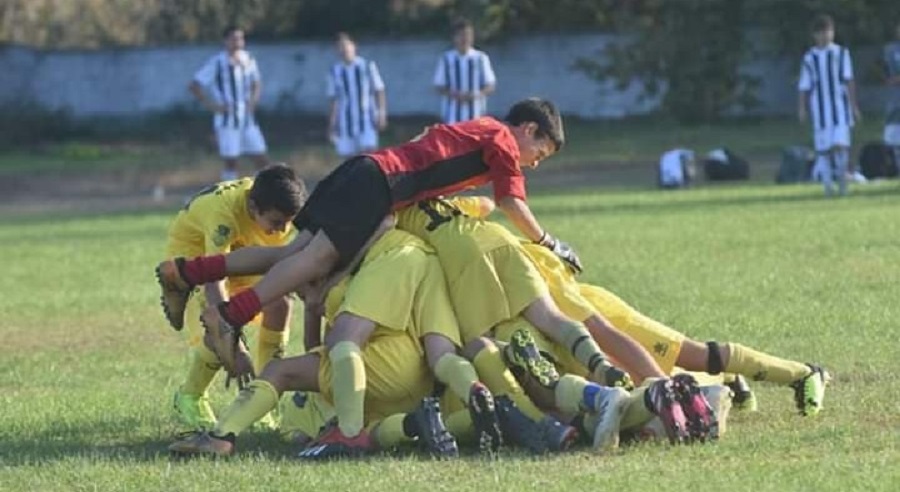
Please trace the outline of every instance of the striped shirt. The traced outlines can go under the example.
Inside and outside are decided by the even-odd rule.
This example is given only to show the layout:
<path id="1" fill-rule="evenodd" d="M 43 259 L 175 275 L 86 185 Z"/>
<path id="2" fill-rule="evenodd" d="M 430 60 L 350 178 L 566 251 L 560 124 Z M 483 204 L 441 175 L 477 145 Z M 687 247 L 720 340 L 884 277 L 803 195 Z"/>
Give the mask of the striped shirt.
<path id="1" fill-rule="evenodd" d="M 256 124 L 254 117 L 248 110 L 248 106 L 252 93 L 253 84 L 261 82 L 261 77 L 255 59 L 246 51 L 241 51 L 237 53 L 233 61 L 226 50 L 209 59 L 193 77 L 196 82 L 212 93 L 214 99 L 217 103 L 226 106 L 226 112 L 214 114 L 214 124 L 217 128 L 222 127 L 244 128 Z"/>
<path id="2" fill-rule="evenodd" d="M 481 92 L 485 87 L 496 85 L 496 78 L 488 54 L 472 48 L 466 54 L 460 54 L 458 50 L 453 49 L 444 53 L 438 63 L 433 82 L 435 86 L 457 92 Z M 451 123 L 472 120 L 485 115 L 487 107 L 485 96 L 480 95 L 472 101 L 461 102 L 444 95 L 441 106 L 441 118 L 444 123 Z"/>
<path id="3" fill-rule="evenodd" d="M 327 78 L 327 95 L 338 102 L 338 134 L 342 137 L 354 137 L 369 132 L 375 131 L 375 123 L 377 119 L 377 108 L 374 96 L 378 92 L 385 91 L 385 86 L 374 61 L 369 61 L 361 57 L 357 57 L 350 63 L 341 62 L 335 63 L 332 67 Z"/>
<path id="4" fill-rule="evenodd" d="M 852 126 L 854 122 L 848 96 L 847 84 L 854 78 L 849 49 L 833 43 L 823 48 L 813 47 L 804 55 L 801 68 L 798 89 L 808 94 L 808 105 L 813 126 L 817 129 L 833 128 L 839 126 Z"/>
<path id="5" fill-rule="evenodd" d="M 887 71 L 888 77 L 900 77 L 900 41 L 895 41 L 884 46 L 884 61 Z M 892 85 L 888 87 L 888 114 L 887 121 L 891 124 L 900 124 L 900 85 Z"/>

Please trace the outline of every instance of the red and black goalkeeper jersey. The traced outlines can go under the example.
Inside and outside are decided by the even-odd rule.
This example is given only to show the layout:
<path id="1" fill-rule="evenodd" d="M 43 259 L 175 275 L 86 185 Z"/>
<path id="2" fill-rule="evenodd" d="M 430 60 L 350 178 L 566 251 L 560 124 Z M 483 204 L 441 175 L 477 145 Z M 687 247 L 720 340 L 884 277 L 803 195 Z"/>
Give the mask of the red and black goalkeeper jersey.
<path id="1" fill-rule="evenodd" d="M 493 118 L 484 117 L 474 120 L 448 125 L 440 124 L 429 127 L 424 133 L 407 143 L 366 154 L 375 162 L 386 177 L 392 195 L 393 211 L 417 201 L 444 195 L 451 195 L 470 188 L 492 183 L 496 199 L 511 196 L 526 199 L 525 180 L 518 163 L 520 155 L 517 143 L 508 126 Z"/>

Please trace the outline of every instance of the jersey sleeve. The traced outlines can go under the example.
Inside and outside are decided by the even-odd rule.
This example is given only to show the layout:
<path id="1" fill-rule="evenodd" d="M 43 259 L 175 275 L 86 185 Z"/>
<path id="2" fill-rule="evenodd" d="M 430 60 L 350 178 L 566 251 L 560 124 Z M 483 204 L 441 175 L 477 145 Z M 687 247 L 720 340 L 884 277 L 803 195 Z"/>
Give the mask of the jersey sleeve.
<path id="1" fill-rule="evenodd" d="M 481 87 L 482 89 L 486 87 L 496 85 L 496 77 L 491 63 L 490 58 L 486 53 L 483 53 L 481 59 L 482 66 L 481 75 L 482 73 Z"/>
<path id="2" fill-rule="evenodd" d="M 797 87 L 799 91 L 808 91 L 812 89 L 813 70 L 807 57 L 805 55 L 801 63 L 800 74 Z"/>
<path id="3" fill-rule="evenodd" d="M 449 82 L 448 75 L 446 68 L 446 56 L 441 56 L 438 61 L 433 80 L 433 85 L 438 87 L 447 88 L 449 87 Z"/>
<path id="4" fill-rule="evenodd" d="M 843 82 L 854 80 L 853 70 L 851 56 L 848 48 L 843 48 L 843 56 L 841 57 L 843 61 L 842 65 L 840 68 L 841 74 L 841 78 Z"/>
<path id="5" fill-rule="evenodd" d="M 385 86 L 379 71 L 377 65 L 374 61 L 370 61 L 368 67 L 369 72 L 373 90 L 376 92 L 380 92 L 385 90 Z"/>
<path id="6" fill-rule="evenodd" d="M 489 170 L 489 175 L 493 186 L 495 201 L 510 196 L 525 200 L 526 194 L 525 178 L 519 166 L 519 152 L 517 144 L 510 133 L 505 131 L 498 131 L 485 149 L 484 158 Z"/>
<path id="7" fill-rule="evenodd" d="M 212 84 L 215 79 L 218 60 L 218 56 L 213 56 L 194 74 L 193 80 L 202 86 L 208 86 Z"/>

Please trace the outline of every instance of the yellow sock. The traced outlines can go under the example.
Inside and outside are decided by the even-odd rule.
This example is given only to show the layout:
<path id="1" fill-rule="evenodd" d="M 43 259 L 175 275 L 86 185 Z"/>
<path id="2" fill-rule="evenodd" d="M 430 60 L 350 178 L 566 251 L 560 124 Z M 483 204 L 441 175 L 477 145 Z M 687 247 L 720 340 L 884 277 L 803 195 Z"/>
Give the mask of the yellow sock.
<path id="1" fill-rule="evenodd" d="M 218 357 L 211 351 L 201 344 L 201 345 L 190 348 L 189 353 L 188 371 L 185 380 L 180 389 L 182 393 L 199 396 L 205 394 L 216 374 L 221 367 Z"/>
<path id="2" fill-rule="evenodd" d="M 563 412 L 567 414 L 576 414 L 582 410 L 582 403 L 584 391 L 588 384 L 588 382 L 582 378 L 571 374 L 565 374 L 560 379 L 554 391 L 556 406 Z"/>
<path id="3" fill-rule="evenodd" d="M 469 396 L 472 386 L 479 381 L 477 372 L 469 361 L 455 354 L 447 353 L 440 358 L 435 365 L 434 372 L 440 382 L 448 385 L 455 395 L 464 401 L 468 401 Z"/>
<path id="4" fill-rule="evenodd" d="M 540 421 L 546 416 L 529 398 L 505 364 L 498 348 L 494 345 L 490 345 L 477 353 L 472 361 L 482 381 L 495 396 L 506 395 L 516 404 L 520 411 L 534 421 Z"/>
<path id="5" fill-rule="evenodd" d="M 727 343 L 730 352 L 729 360 L 725 368 L 725 372 L 741 374 L 755 381 L 766 381 L 781 384 L 790 384 L 805 377 L 810 374 L 811 370 L 806 364 L 783 359 L 766 354 L 736 343 Z"/>
<path id="6" fill-rule="evenodd" d="M 260 325 L 258 330 L 254 356 L 253 357 L 254 370 L 258 376 L 268 363 L 273 359 L 282 357 L 288 340 L 288 332 L 271 330 Z"/>
<path id="7" fill-rule="evenodd" d="M 582 324 L 572 321 L 563 325 L 560 330 L 561 343 L 564 348 L 570 350 L 577 361 L 590 371 L 592 372 L 598 362 L 607 359 L 588 331 Z"/>
<path id="8" fill-rule="evenodd" d="M 248 387 L 241 391 L 236 399 L 224 412 L 217 423 L 213 433 L 220 436 L 231 434 L 237 435 L 276 407 L 279 399 L 279 395 L 276 390 L 269 382 L 257 379 L 251 382 Z"/>
<path id="9" fill-rule="evenodd" d="M 401 443 L 413 440 L 404 433 L 403 424 L 407 414 L 395 414 L 387 417 L 380 422 L 374 430 L 373 437 L 376 443 L 383 449 L 388 449 Z"/>
<path id="10" fill-rule="evenodd" d="M 338 425 L 342 433 L 348 437 L 357 436 L 363 428 L 364 418 L 364 401 L 366 386 L 366 374 L 360 347 L 349 341 L 338 342 L 330 351 L 329 356 L 332 366 L 332 378 L 331 382 L 335 409 L 338 419 Z"/>
<path id="11" fill-rule="evenodd" d="M 459 441 L 472 441 L 474 438 L 474 427 L 468 410 L 460 410 L 448 415 L 445 419 L 445 425 L 448 431 Z"/>

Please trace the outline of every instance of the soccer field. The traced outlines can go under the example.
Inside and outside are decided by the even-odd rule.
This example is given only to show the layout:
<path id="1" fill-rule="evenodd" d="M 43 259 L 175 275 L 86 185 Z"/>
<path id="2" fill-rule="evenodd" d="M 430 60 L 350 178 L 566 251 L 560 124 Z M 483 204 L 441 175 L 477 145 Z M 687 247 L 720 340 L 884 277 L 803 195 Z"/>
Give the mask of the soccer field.
<path id="1" fill-rule="evenodd" d="M 808 420 L 795 415 L 792 390 L 755 383 L 761 411 L 751 414 L 732 412 L 726 436 L 718 444 L 675 448 L 648 443 L 599 458 L 585 450 L 541 460 L 510 452 L 493 461 L 474 456 L 451 462 L 434 462 L 416 457 L 377 457 L 366 461 L 313 465 L 291 459 L 296 451 L 263 433 L 240 436 L 238 457 L 226 460 L 170 461 L 165 450 L 177 430 L 169 404 L 180 378 L 184 352 L 179 335 L 168 328 L 157 305 L 153 266 L 161 257 L 169 214 L 161 212 L 56 218 L 52 216 L 6 217 L 0 226 L 0 242 L 6 273 L 1 277 L 0 328 L 3 346 L 0 366 L 0 491 L 37 490 L 566 490 L 690 490 L 694 491 L 897 490 L 900 478 L 900 381 L 897 377 L 900 262 L 900 191 L 896 182 L 858 187 L 848 199 L 824 200 L 818 187 L 718 187 L 678 192 L 573 192 L 534 196 L 534 209 L 551 231 L 576 246 L 586 264 L 584 279 L 611 289 L 643 311 L 696 338 L 738 341 L 774 354 L 825 365 L 834 376 L 821 417 Z M 217 409 L 231 398 L 219 381 L 214 385 Z"/>

